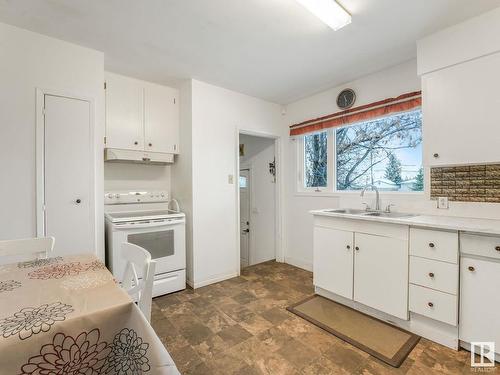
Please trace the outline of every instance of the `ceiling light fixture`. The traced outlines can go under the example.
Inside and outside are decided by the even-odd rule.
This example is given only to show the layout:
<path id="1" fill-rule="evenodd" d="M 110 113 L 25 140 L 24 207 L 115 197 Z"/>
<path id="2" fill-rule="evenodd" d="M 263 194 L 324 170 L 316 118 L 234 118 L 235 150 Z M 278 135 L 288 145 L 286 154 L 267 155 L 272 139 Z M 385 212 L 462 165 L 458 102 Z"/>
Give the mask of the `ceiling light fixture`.
<path id="1" fill-rule="evenodd" d="M 351 15 L 339 4 L 334 0 L 295 0 L 317 17 L 323 22 L 334 30 L 338 30 L 343 27 L 351 23 L 352 19 Z"/>

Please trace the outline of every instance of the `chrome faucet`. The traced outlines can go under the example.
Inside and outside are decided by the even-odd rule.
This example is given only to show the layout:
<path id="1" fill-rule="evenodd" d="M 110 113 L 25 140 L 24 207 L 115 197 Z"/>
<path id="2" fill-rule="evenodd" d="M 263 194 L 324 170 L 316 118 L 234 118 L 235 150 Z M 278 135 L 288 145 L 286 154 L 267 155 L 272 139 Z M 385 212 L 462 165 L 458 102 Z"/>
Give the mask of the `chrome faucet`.
<path id="1" fill-rule="evenodd" d="M 361 197 L 363 197 L 366 190 L 370 187 L 373 189 L 371 190 L 375 190 L 376 194 L 376 205 L 375 209 L 376 211 L 380 211 L 380 196 L 378 188 L 374 185 L 373 184 L 369 184 L 365 186 L 361 192 Z M 367 211 L 369 208 L 367 204 L 367 206 Z"/>

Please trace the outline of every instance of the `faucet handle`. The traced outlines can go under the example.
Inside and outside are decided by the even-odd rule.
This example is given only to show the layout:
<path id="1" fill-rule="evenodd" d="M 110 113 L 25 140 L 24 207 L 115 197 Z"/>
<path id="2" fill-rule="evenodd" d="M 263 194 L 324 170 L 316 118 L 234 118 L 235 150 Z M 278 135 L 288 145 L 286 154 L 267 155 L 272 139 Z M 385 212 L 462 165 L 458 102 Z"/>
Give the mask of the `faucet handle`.
<path id="1" fill-rule="evenodd" d="M 391 207 L 393 207 L 396 205 L 394 204 L 388 204 L 386 207 L 385 211 L 387 212 L 391 212 Z"/>
<path id="2" fill-rule="evenodd" d="M 367 211 L 371 210 L 370 209 L 370 207 L 367 203 L 363 202 L 361 203 L 366 206 L 365 209 Z"/>

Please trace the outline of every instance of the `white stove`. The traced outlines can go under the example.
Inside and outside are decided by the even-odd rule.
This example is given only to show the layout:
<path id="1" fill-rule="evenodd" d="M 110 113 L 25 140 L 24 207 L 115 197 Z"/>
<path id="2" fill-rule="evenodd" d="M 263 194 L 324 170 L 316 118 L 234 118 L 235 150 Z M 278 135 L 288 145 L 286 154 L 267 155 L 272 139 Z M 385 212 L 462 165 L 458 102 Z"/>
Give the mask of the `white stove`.
<path id="1" fill-rule="evenodd" d="M 144 248 L 151 253 L 152 258 L 157 262 L 153 290 L 153 296 L 158 296 L 180 290 L 185 288 L 186 275 L 185 271 L 186 263 L 185 238 L 185 214 L 179 211 L 177 202 L 173 200 L 176 204 L 176 210 L 170 209 L 168 194 L 164 191 L 111 191 L 105 193 L 106 245 L 106 263 L 116 278 L 120 281 L 125 270 L 125 262 L 121 256 L 121 243 L 126 242 L 133 243 Z"/>

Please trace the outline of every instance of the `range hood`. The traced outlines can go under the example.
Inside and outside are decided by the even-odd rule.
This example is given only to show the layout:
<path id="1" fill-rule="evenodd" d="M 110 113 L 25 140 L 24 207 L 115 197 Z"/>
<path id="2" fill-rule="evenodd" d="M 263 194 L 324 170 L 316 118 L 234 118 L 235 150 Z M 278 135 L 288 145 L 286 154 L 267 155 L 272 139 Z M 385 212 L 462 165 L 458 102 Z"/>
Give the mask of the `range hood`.
<path id="1" fill-rule="evenodd" d="M 127 162 L 131 163 L 154 164 L 172 164 L 174 161 L 174 154 L 167 153 L 151 152 L 131 150 L 127 150 L 111 148 L 105 148 L 104 160 L 107 162 Z"/>

